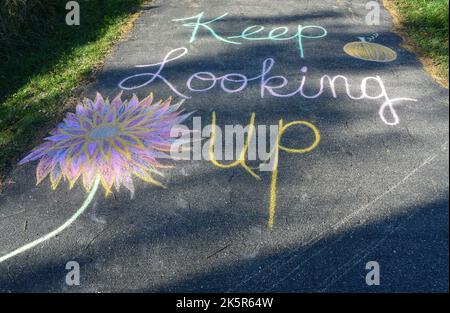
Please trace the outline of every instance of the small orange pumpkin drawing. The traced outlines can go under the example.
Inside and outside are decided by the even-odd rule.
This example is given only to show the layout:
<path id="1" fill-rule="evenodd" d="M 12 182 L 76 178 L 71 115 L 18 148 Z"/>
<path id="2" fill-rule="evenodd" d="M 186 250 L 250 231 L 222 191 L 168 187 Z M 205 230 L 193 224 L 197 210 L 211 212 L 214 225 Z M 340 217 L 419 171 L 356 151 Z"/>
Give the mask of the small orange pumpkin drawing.
<path id="1" fill-rule="evenodd" d="M 356 58 L 368 61 L 379 62 L 391 62 L 397 59 L 397 53 L 391 49 L 385 46 L 379 44 L 366 41 L 364 37 L 358 37 L 361 41 L 353 42 L 349 43 L 344 46 L 344 51 L 349 55 Z"/>

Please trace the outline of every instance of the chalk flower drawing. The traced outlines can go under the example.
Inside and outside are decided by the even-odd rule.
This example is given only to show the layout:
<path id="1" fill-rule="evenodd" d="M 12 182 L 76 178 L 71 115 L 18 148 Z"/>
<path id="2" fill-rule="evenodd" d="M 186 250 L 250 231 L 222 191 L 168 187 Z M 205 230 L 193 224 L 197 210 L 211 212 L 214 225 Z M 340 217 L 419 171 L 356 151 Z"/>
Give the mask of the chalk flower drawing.
<path id="1" fill-rule="evenodd" d="M 162 167 L 157 158 L 169 158 L 168 152 L 175 139 L 170 137 L 171 129 L 182 122 L 188 114 L 180 115 L 179 107 L 182 103 L 171 105 L 171 98 L 154 103 L 152 94 L 140 102 L 135 95 L 130 101 L 122 101 L 120 93 L 112 102 L 98 94 L 95 100 L 86 99 L 76 107 L 76 114 L 69 112 L 63 122 L 46 138 L 46 142 L 39 146 L 19 163 L 22 164 L 39 159 L 36 174 L 38 184 L 50 175 L 51 187 L 55 190 L 62 178 L 68 181 L 71 189 L 80 176 L 87 193 L 91 190 L 98 175 L 106 193 L 110 193 L 114 185 L 118 191 L 122 184 L 134 195 L 134 187 L 132 177 L 136 176 L 149 183 L 162 185 L 152 176 L 156 175 L 163 176 L 157 169 Z"/>
<path id="2" fill-rule="evenodd" d="M 84 187 L 89 194 L 80 208 L 62 225 L 53 231 L 7 254 L 0 257 L 1 263 L 40 244 L 56 236 L 68 227 L 84 212 L 91 202 L 101 182 L 107 196 L 114 185 L 118 191 L 122 184 L 130 191 L 132 197 L 134 193 L 133 175 L 145 181 L 157 185 L 162 186 L 152 175 L 163 175 L 157 169 L 165 167 L 157 161 L 162 158 L 170 158 L 169 153 L 172 143 L 177 139 L 170 136 L 171 130 L 184 131 L 182 127 L 176 127 L 191 114 L 180 114 L 184 111 L 179 109 L 183 101 L 171 106 L 172 98 L 154 103 L 152 94 L 141 101 L 134 95 L 130 101 L 122 101 L 120 93 L 113 101 L 106 100 L 98 93 L 94 101 L 87 99 L 76 106 L 76 113 L 68 113 L 66 117 L 44 142 L 18 163 L 22 164 L 39 159 L 36 175 L 38 184 L 49 175 L 51 184 L 54 190 L 62 179 L 67 180 L 71 189 L 81 176 Z"/>

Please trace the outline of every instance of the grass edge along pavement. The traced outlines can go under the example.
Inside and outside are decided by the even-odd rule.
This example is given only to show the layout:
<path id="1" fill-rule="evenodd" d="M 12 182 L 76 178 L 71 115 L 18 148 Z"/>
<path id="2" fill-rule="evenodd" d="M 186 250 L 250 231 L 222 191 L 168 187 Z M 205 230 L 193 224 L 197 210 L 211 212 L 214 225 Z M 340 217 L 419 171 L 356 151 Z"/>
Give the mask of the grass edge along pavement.
<path id="1" fill-rule="evenodd" d="M 87 85 L 92 82 L 107 56 L 112 52 L 116 44 L 126 38 L 141 13 L 140 9 L 152 2 L 148 0 L 121 0 L 107 5 L 113 12 L 106 12 L 96 13 L 97 20 L 89 22 L 99 25 L 100 29 L 92 29 L 91 36 L 85 33 L 87 27 L 83 28 L 83 34 L 79 27 L 83 27 L 83 18 L 89 18 L 89 14 L 84 12 L 82 0 L 80 1 L 81 21 L 81 26 L 69 26 L 61 23 L 65 16 L 57 20 L 59 28 L 47 38 L 43 38 L 42 42 L 36 44 L 37 52 L 26 56 L 28 62 L 39 62 L 39 56 L 43 61 L 50 52 L 47 48 L 58 44 L 63 35 L 75 37 L 73 47 L 66 47 L 55 60 L 38 72 L 31 72 L 23 78 L 25 82 L 17 87 L 17 89 L 0 99 L 0 193 L 10 171 L 24 153 L 36 146 L 62 118 L 66 112 L 71 110 L 75 107 L 77 99 L 81 97 Z M 118 13 L 119 8 L 127 7 L 127 11 Z M 1 79 L 6 79 L 4 74 L 0 73 Z M 5 69 L 9 65 L 5 65 L 1 72 Z M 69 32 L 81 32 L 76 34 Z M 88 38 L 94 40 L 84 40 Z"/>
<path id="2" fill-rule="evenodd" d="M 389 12 L 393 19 L 393 31 L 403 39 L 402 47 L 411 52 L 415 53 L 427 73 L 433 77 L 440 85 L 447 89 L 449 88 L 449 43 L 448 39 L 449 33 L 449 0 L 382 0 L 383 5 Z"/>

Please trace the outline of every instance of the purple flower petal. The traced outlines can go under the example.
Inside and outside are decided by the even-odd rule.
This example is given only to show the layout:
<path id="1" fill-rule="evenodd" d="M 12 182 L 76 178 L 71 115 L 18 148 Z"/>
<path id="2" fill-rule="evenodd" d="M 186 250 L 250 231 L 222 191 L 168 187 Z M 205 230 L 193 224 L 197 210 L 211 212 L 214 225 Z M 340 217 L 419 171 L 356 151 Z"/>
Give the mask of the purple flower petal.
<path id="1" fill-rule="evenodd" d="M 36 174 L 37 184 L 38 184 L 46 177 L 47 177 L 51 170 L 53 165 L 52 160 L 52 159 L 46 156 L 44 156 L 39 162 L 36 170 Z"/>

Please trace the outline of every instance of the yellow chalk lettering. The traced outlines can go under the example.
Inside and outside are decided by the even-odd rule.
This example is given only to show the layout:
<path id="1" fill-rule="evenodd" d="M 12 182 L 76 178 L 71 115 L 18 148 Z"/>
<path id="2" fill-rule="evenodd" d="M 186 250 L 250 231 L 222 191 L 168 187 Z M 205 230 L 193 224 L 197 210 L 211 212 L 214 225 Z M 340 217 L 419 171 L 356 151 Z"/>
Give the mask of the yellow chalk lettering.
<path id="1" fill-rule="evenodd" d="M 248 150 L 249 144 L 254 132 L 255 113 L 252 113 L 250 121 L 248 134 L 243 148 L 238 159 L 232 163 L 226 164 L 219 163 L 215 158 L 214 151 L 215 138 L 216 120 L 216 114 L 214 111 L 212 114 L 212 124 L 210 140 L 209 154 L 211 162 L 218 167 L 223 169 L 227 169 L 235 167 L 240 165 L 250 174 L 256 179 L 258 180 L 262 179 L 245 163 L 245 156 Z"/>
<path id="2" fill-rule="evenodd" d="M 273 153 L 273 162 L 270 190 L 270 196 L 269 217 L 268 226 L 271 230 L 274 224 L 276 208 L 278 171 L 279 155 L 280 150 L 285 152 L 302 154 L 310 152 L 316 148 L 320 142 L 321 137 L 318 128 L 312 124 L 306 121 L 294 121 L 284 125 L 282 118 L 278 124 L 278 134 Z M 223 164 L 217 161 L 215 158 L 214 148 L 216 135 L 216 113 L 212 112 L 212 124 L 210 140 L 209 153 L 210 161 L 216 166 L 223 169 L 229 169 L 240 165 L 251 175 L 258 180 L 262 179 L 246 164 L 245 157 L 248 151 L 249 145 L 254 134 L 255 113 L 252 113 L 250 121 L 248 134 L 243 148 L 238 159 L 235 161 L 228 164 Z M 284 147 L 281 143 L 283 134 L 291 127 L 297 125 L 303 125 L 309 128 L 314 133 L 314 142 L 309 146 L 305 148 L 292 148 Z"/>
<path id="3" fill-rule="evenodd" d="M 279 120 L 279 131 L 274 152 L 274 165 L 272 171 L 270 194 L 269 218 L 268 225 L 271 230 L 274 224 L 276 206 L 277 190 L 278 168 L 279 150 L 281 150 L 290 153 L 306 153 L 311 151 L 315 149 L 318 145 L 320 141 L 320 135 L 319 131 L 316 126 L 308 122 L 304 121 L 296 121 L 283 125 L 283 120 Z M 281 140 L 284 133 L 288 128 L 296 125 L 305 125 L 313 131 L 315 138 L 313 143 L 309 147 L 302 149 L 287 148 L 281 145 Z"/>

